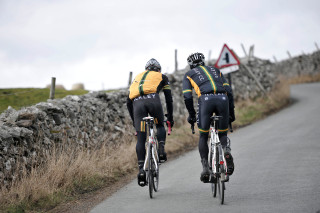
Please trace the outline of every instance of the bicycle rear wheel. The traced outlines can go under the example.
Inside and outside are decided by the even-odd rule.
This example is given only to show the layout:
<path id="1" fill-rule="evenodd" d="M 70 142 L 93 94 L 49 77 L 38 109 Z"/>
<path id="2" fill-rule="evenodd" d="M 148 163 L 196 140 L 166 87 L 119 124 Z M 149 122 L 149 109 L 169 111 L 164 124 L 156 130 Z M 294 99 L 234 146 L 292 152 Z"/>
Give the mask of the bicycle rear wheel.
<path id="1" fill-rule="evenodd" d="M 216 169 L 217 174 L 214 174 L 216 178 L 215 184 L 214 182 L 212 185 L 212 189 L 213 197 L 216 197 L 218 191 L 219 195 L 220 193 L 220 177 L 219 173 L 220 169 L 219 171 L 220 166 L 218 162 L 219 156 L 218 149 L 216 149 L 216 161 L 211 163 L 213 164 L 211 165 L 214 165 Z"/>
<path id="2" fill-rule="evenodd" d="M 224 204 L 224 200 L 225 190 L 225 183 L 223 182 L 221 182 L 221 204 Z"/>
<path id="3" fill-rule="evenodd" d="M 153 161 L 154 162 L 153 171 L 153 187 L 155 192 L 159 191 L 158 190 L 159 180 L 159 164 L 156 170 L 156 168 L 155 164 L 157 163 Z"/>
<path id="4" fill-rule="evenodd" d="M 214 167 L 213 164 L 214 166 L 213 158 L 213 154 L 211 150 L 209 158 L 210 166 L 209 166 L 212 173 L 213 171 Z M 217 190 L 216 189 L 216 183 L 211 183 L 212 194 L 214 198 L 215 197 L 216 197 Z M 210 174 L 212 175 L 214 174 Z"/>
<path id="5" fill-rule="evenodd" d="M 149 191 L 150 198 L 153 198 L 153 193 L 154 183 L 154 179 L 153 170 L 154 172 L 153 165 L 153 161 L 151 153 L 151 151 L 149 156 L 148 163 L 148 177 Z"/>
<path id="6" fill-rule="evenodd" d="M 219 195 L 221 202 L 221 204 L 224 204 L 224 198 L 225 192 L 224 194 L 225 190 L 225 182 L 221 181 L 221 175 L 219 178 Z M 219 168 L 219 172 L 220 174 L 224 172 L 223 165 L 220 165 Z"/>

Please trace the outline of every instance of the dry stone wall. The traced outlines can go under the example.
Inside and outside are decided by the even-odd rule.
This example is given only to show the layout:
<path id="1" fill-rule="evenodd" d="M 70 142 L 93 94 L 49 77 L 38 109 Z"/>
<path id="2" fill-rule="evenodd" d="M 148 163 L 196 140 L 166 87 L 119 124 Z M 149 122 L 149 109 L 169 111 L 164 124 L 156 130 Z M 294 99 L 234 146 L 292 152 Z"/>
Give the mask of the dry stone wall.
<path id="1" fill-rule="evenodd" d="M 95 92 L 80 96 L 68 96 L 62 99 L 55 100 L 51 100 L 17 110 L 10 107 L 0 115 L 0 188 L 7 185 L 18 176 L 23 167 L 29 170 L 34 167 L 45 161 L 48 154 L 53 146 L 63 146 L 70 144 L 91 149 L 106 141 L 109 143 L 115 143 L 125 134 L 133 134 L 134 131 L 126 107 L 127 90 L 120 90 L 120 91 L 109 93 Z M 320 51 L 310 54 L 297 57 L 277 63 L 272 63 L 268 60 L 264 60 L 256 58 L 250 60 L 246 59 L 241 59 L 242 63 L 248 66 L 265 89 L 266 91 L 270 91 L 281 75 L 291 77 L 306 74 L 312 75 L 320 73 Z M 256 82 L 248 72 L 243 65 L 240 65 L 240 71 L 232 73 L 232 83 L 235 100 L 239 100 L 249 98 L 259 97 L 262 93 Z M 184 122 L 187 114 L 184 104 L 182 89 L 182 79 L 188 68 L 187 66 L 185 69 L 176 71 L 174 74 L 168 75 L 171 85 L 174 103 L 174 115 L 175 125 L 178 126 Z M 166 112 L 165 102 L 163 94 L 161 94 L 162 102 L 163 106 Z M 196 95 L 194 95 L 195 99 L 196 104 Z"/>
<path id="2" fill-rule="evenodd" d="M 12 181 L 23 167 L 28 169 L 45 161 L 48 153 L 54 145 L 65 145 L 76 144 L 82 147 L 93 148 L 106 141 L 110 141 L 110 143 L 116 143 L 118 139 L 127 131 L 129 120 L 126 104 L 127 91 L 120 91 L 116 93 L 101 93 L 97 92 L 91 93 L 81 96 L 71 96 L 58 100 L 49 100 L 46 102 L 39 103 L 33 106 L 24 108 L 18 111 L 10 108 L 0 115 L 0 185 L 5 185 Z M 21 165 L 19 169 L 17 165 Z"/>

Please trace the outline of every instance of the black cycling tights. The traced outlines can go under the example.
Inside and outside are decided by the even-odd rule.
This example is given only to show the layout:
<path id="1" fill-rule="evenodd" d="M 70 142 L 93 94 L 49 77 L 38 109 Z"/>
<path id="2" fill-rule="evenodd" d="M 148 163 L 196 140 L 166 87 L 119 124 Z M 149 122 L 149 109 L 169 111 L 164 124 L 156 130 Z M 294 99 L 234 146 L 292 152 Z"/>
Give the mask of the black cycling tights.
<path id="1" fill-rule="evenodd" d="M 145 150 L 146 132 L 142 132 L 138 131 L 137 134 L 137 138 L 138 140 L 136 146 L 136 150 L 138 161 L 139 162 L 144 162 L 145 158 L 146 150 Z M 165 129 L 163 125 L 156 125 L 157 129 L 157 138 L 159 142 L 161 141 L 165 142 L 166 137 L 166 133 Z"/>
<path id="2" fill-rule="evenodd" d="M 202 158 L 208 159 L 208 155 L 209 151 L 208 146 L 208 137 L 209 133 L 200 133 L 199 145 L 198 143 L 198 145 L 201 159 L 204 159 Z M 223 148 L 227 146 L 227 134 L 225 133 L 219 133 L 219 138 L 221 142 L 221 144 Z"/>

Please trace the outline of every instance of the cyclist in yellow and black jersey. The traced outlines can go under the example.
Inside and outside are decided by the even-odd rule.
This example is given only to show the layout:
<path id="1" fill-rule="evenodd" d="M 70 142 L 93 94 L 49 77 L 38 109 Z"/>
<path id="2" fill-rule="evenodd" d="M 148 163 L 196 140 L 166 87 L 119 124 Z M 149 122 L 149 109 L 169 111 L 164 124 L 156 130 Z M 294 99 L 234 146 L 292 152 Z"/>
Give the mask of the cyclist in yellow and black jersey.
<path id="1" fill-rule="evenodd" d="M 157 138 L 159 142 L 159 148 L 158 152 L 160 161 L 163 162 L 167 160 L 165 149 L 166 132 L 164 126 L 164 115 L 159 95 L 159 91 L 163 90 L 167 108 L 167 119 L 171 124 L 172 127 L 174 123 L 173 118 L 173 108 L 170 84 L 167 76 L 161 73 L 161 67 L 158 61 L 152 58 L 147 63 L 145 67 L 146 70 L 136 76 L 131 85 L 129 91 L 129 95 L 127 99 L 127 107 L 137 133 L 137 139 L 136 152 L 137 154 L 139 171 L 138 176 L 138 184 L 143 187 L 146 183 L 146 175 L 143 166 L 146 152 L 145 147 L 146 136 L 145 121 L 141 120 L 149 115 L 153 117 L 157 128 Z"/>
<path id="2" fill-rule="evenodd" d="M 230 176 L 233 172 L 234 168 L 233 158 L 231 154 L 231 149 L 227 145 L 227 135 L 229 122 L 233 122 L 235 120 L 234 109 L 234 104 L 232 90 L 220 70 L 211 66 L 205 66 L 204 59 L 204 55 L 201 53 L 194 53 L 189 56 L 187 60 L 191 69 L 185 75 L 183 81 L 183 93 L 186 107 L 189 113 L 188 122 L 192 124 L 197 122 L 198 128 L 200 132 L 199 145 L 199 149 L 201 160 L 203 167 L 203 171 L 200 178 L 202 182 L 207 182 L 209 177 L 208 156 L 208 152 L 209 152 L 207 143 L 210 125 L 210 118 L 214 113 L 218 116 L 222 116 L 222 118 L 219 122 L 219 136 L 222 146 L 225 150 L 225 155 Z M 193 104 L 192 87 L 198 96 L 198 106 L 197 119 Z"/>

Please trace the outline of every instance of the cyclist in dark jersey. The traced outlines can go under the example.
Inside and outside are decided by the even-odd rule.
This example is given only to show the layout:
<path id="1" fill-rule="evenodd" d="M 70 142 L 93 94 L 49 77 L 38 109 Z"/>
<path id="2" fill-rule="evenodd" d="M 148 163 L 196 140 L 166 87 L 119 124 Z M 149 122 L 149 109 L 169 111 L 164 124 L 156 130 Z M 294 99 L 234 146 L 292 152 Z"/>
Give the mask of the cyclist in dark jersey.
<path id="1" fill-rule="evenodd" d="M 173 108 L 171 90 L 169 81 L 166 75 L 161 74 L 161 67 L 158 61 L 152 58 L 147 63 L 145 67 L 146 70 L 136 76 L 131 85 L 129 91 L 129 95 L 127 99 L 127 107 L 137 133 L 137 139 L 136 152 L 137 154 L 139 171 L 138 176 L 138 184 L 143 187 L 146 183 L 146 175 L 143 169 L 146 151 L 145 148 L 146 134 L 145 121 L 141 120 L 149 115 L 155 118 L 154 119 L 157 130 L 157 138 L 159 142 L 159 150 L 158 150 L 160 162 L 163 162 L 167 160 L 165 149 L 165 144 L 166 134 L 164 126 L 164 116 L 159 94 L 162 89 L 164 93 L 168 114 L 167 119 L 171 124 L 172 127 L 174 123 L 173 118 Z"/>
<path id="2" fill-rule="evenodd" d="M 201 53 L 194 53 L 189 56 L 187 60 L 191 69 L 185 75 L 183 81 L 183 93 L 186 107 L 189 113 L 188 122 L 191 124 L 197 122 L 198 128 L 200 132 L 199 145 L 199 149 L 203 170 L 201 174 L 200 180 L 208 183 L 210 174 L 208 163 L 208 155 L 209 151 L 207 143 L 210 125 L 210 118 L 214 113 L 218 116 L 222 116 L 222 118 L 219 122 L 219 136 L 222 146 L 225 151 L 225 157 L 227 162 L 228 172 L 230 176 L 233 172 L 234 168 L 233 158 L 231 154 L 231 150 L 229 146 L 227 146 L 227 135 L 229 122 L 233 122 L 235 120 L 234 109 L 234 104 L 232 90 L 220 70 L 211 66 L 205 66 L 204 59 L 204 55 Z M 192 87 L 198 96 L 198 106 L 197 119 L 193 104 Z"/>

